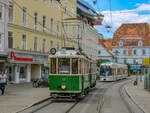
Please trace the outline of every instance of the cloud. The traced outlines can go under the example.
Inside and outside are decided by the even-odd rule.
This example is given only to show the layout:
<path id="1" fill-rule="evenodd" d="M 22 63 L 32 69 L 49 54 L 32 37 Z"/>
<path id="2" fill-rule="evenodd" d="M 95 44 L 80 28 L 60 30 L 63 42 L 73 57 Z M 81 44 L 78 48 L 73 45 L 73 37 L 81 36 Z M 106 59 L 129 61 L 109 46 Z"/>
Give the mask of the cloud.
<path id="1" fill-rule="evenodd" d="M 97 29 L 98 29 L 99 32 L 102 33 L 106 34 L 107 32 L 105 26 L 105 25 L 109 24 L 108 25 L 112 26 L 112 31 L 113 29 L 112 34 L 113 34 L 120 25 L 124 23 L 149 23 L 150 25 L 150 13 L 148 14 L 142 14 L 138 13 L 142 10 L 142 11 L 145 10 L 143 11 L 149 10 L 146 12 L 150 11 L 150 4 L 136 4 L 137 8 L 132 10 L 127 10 L 115 11 L 111 11 L 112 15 L 112 24 L 111 21 L 110 11 L 104 11 L 101 13 L 105 16 L 104 17 L 103 25 L 99 27 L 94 27 Z M 109 34 L 111 34 L 110 32 Z"/>

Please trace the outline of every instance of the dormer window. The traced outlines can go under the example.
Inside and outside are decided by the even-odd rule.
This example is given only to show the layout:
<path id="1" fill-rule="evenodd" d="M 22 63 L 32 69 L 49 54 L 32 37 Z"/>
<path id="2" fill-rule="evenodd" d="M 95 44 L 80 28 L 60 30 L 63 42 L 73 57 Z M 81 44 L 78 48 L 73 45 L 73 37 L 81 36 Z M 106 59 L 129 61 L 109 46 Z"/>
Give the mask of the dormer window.
<path id="1" fill-rule="evenodd" d="M 123 41 L 120 41 L 119 44 L 119 46 L 123 46 Z"/>
<path id="2" fill-rule="evenodd" d="M 143 46 L 143 41 L 139 41 L 138 44 L 138 46 Z"/>

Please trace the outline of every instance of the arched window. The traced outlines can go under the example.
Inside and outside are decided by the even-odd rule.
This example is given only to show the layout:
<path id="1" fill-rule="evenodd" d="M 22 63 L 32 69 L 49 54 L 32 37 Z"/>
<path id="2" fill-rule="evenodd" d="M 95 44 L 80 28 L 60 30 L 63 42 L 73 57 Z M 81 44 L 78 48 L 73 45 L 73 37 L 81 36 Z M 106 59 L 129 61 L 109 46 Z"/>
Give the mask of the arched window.
<path id="1" fill-rule="evenodd" d="M 140 40 L 138 43 L 138 46 L 143 46 L 143 41 Z"/>
<path id="2" fill-rule="evenodd" d="M 123 41 L 120 41 L 119 44 L 119 46 L 123 46 Z"/>

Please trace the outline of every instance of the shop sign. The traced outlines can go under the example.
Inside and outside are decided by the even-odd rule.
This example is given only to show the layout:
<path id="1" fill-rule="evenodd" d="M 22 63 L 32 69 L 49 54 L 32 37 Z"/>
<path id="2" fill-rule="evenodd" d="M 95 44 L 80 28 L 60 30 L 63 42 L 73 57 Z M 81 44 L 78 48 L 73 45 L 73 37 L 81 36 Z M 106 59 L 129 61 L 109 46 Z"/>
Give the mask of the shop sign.
<path id="1" fill-rule="evenodd" d="M 148 58 L 143 58 L 143 65 L 146 66 L 150 65 L 150 59 Z"/>
<path id="2" fill-rule="evenodd" d="M 15 56 L 15 55 L 14 51 L 11 51 L 10 58 L 16 61 L 24 61 L 33 62 L 33 58 L 29 58 L 19 57 Z"/>

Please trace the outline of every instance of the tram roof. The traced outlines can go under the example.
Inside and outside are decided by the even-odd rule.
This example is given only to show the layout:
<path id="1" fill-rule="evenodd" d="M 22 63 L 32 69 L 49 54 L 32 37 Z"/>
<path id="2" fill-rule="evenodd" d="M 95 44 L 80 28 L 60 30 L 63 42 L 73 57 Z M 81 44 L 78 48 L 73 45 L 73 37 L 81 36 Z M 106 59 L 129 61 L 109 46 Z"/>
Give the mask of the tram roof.
<path id="1" fill-rule="evenodd" d="M 85 57 L 84 55 L 80 54 L 81 53 L 76 50 L 68 50 L 62 49 L 58 51 L 57 51 L 55 55 L 49 55 L 49 58 L 82 58 L 93 62 L 95 62 Z"/>

